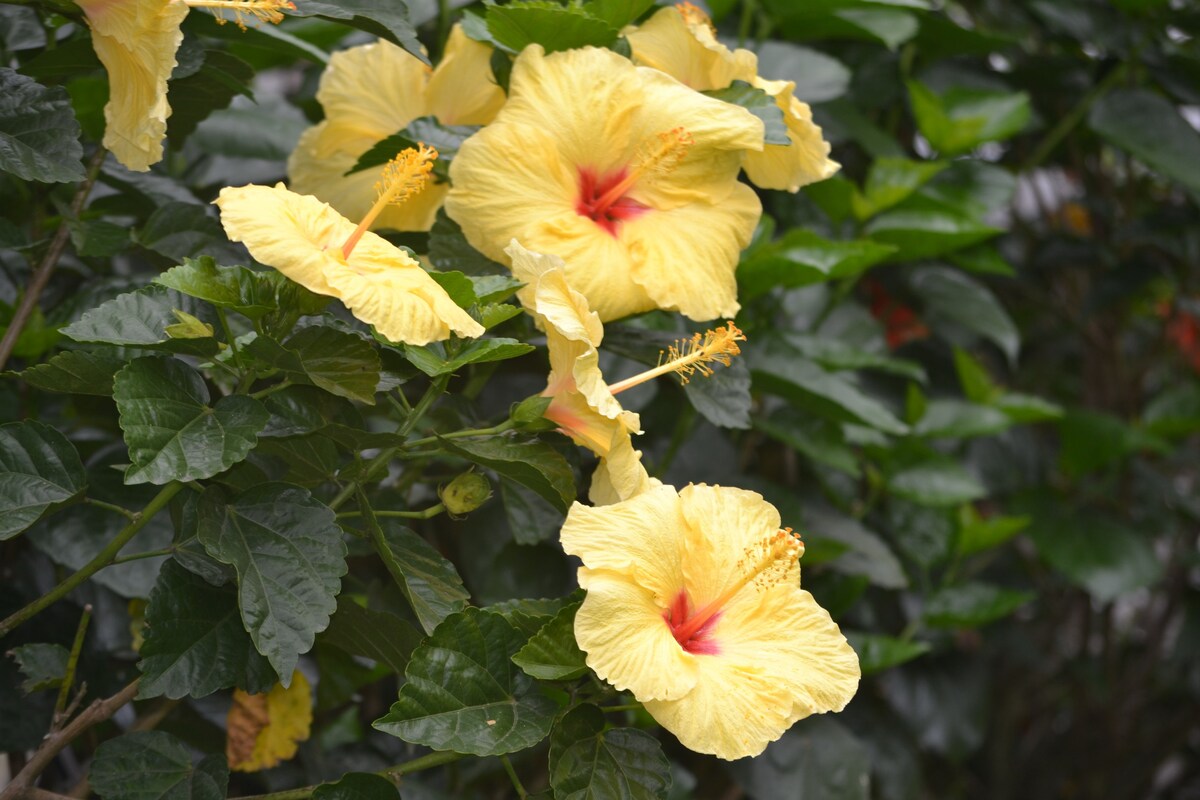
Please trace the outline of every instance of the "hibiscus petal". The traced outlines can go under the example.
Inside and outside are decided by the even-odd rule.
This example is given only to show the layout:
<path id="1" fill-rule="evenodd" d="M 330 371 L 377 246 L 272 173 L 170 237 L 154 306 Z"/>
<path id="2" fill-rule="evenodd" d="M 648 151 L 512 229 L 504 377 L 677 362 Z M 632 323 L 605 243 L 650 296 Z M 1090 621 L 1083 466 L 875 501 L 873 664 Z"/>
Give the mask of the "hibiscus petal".
<path id="1" fill-rule="evenodd" d="M 441 123 L 448 125 L 485 125 L 492 122 L 506 100 L 505 92 L 496 84 L 491 67 L 493 48 L 469 38 L 459 23 L 452 27 L 441 60 L 431 75 L 426 91 L 429 110 Z"/>
<path id="2" fill-rule="evenodd" d="M 643 24 L 626 34 L 635 62 L 662 71 L 698 91 L 707 91 L 728 87 L 734 79 L 748 81 L 757 73 L 757 56 L 752 52 L 741 48 L 731 51 L 713 37 L 711 30 L 704 24 L 689 25 L 676 7 L 662 8 Z"/>
<path id="3" fill-rule="evenodd" d="M 386 41 L 377 42 L 350 48 L 334 54 L 320 80 L 317 97 L 329 120 L 351 120 L 362 129 L 375 132 L 377 141 L 397 132 L 414 119 L 429 113 L 425 90 L 431 69 L 398 46 Z"/>
<path id="4" fill-rule="evenodd" d="M 830 144 L 824 140 L 821 128 L 814 123 L 810 107 L 793 96 L 794 83 L 789 81 L 772 81 L 755 78 L 754 85 L 761 88 L 774 98 L 778 107 L 783 111 L 790 145 L 766 145 L 761 152 L 747 152 L 743 165 L 747 176 L 754 184 L 763 188 L 797 192 L 801 187 L 830 177 L 840 169 L 840 164 L 829 159 Z"/>

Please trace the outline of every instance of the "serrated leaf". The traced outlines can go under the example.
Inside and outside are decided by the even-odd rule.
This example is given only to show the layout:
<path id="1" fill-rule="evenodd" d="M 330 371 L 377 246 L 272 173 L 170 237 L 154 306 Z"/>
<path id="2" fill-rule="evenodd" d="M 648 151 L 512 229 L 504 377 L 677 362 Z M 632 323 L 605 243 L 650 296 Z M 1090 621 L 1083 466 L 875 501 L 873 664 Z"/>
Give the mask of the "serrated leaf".
<path id="1" fill-rule="evenodd" d="M 69 350 L 58 353 L 46 362 L 29 368 L 17 374 L 26 384 L 45 391 L 102 396 L 110 396 L 112 392 L 113 377 L 126 363 L 127 359 L 84 350 Z"/>
<path id="2" fill-rule="evenodd" d="M 136 731 L 105 741 L 98 747 L 88 776 L 93 790 L 104 800 L 225 800 L 229 771 L 223 756 L 210 755 L 193 764 L 190 750 L 183 741 L 167 733 L 159 731 Z"/>
<path id="3" fill-rule="evenodd" d="M 738 266 L 737 277 L 742 297 L 748 299 L 761 295 L 776 287 L 795 288 L 830 281 L 856 277 L 897 251 L 895 246 L 865 239 L 846 241 L 832 241 L 806 230 L 797 228 L 789 231 L 777 241 L 757 251 Z"/>
<path id="4" fill-rule="evenodd" d="M 577 495 L 573 472 L 569 464 L 553 447 L 537 439 L 505 435 L 475 439 L 467 438 L 453 439 L 439 438 L 439 444 L 443 449 L 496 472 L 532 490 L 564 513 Z"/>
<path id="5" fill-rule="evenodd" d="M 221 266 L 211 257 L 203 256 L 197 259 L 185 258 L 182 265 L 171 268 L 155 278 L 154 282 L 217 306 L 232 309 L 253 319 L 257 319 L 277 308 L 275 296 L 277 285 L 285 279 L 277 273 L 257 272 L 241 266 Z"/>
<path id="6" fill-rule="evenodd" d="M 203 61 L 193 73 L 183 76 L 174 76 L 170 82 L 171 102 L 171 113 L 168 119 L 167 134 L 172 146 L 178 148 L 213 111 L 226 108 L 238 94 L 252 96 L 248 86 L 254 76 L 254 68 L 243 60 L 225 50 L 207 49 L 202 52 Z"/>
<path id="7" fill-rule="evenodd" d="M 585 656 L 576 643 L 574 633 L 574 620 L 580 604 L 575 603 L 564 608 L 548 622 L 514 655 L 512 660 L 529 676 L 542 680 L 571 680 L 586 674 Z"/>
<path id="8" fill-rule="evenodd" d="M 282 484 L 261 484 L 227 501 L 220 490 L 211 489 L 204 495 L 196 533 L 208 553 L 217 560 L 235 567 L 238 577 L 238 602 L 244 624 L 259 651 L 267 657 L 283 681 L 290 679 L 299 655 L 311 649 L 316 633 L 325 629 L 336 606 L 334 599 L 340 589 L 340 577 L 346 573 L 346 546 L 332 511 L 301 488 Z"/>
<path id="9" fill-rule="evenodd" d="M 312 796 L 313 800 L 400 800 L 400 795 L 395 784 L 383 777 L 372 773 L 352 772 L 344 775 L 338 781 L 320 785 L 313 790 Z"/>
<path id="10" fill-rule="evenodd" d="M 22 179 L 49 183 L 80 181 L 85 178 L 85 171 L 81 163 L 83 153 L 79 138 L 81 132 L 66 91 L 61 87 L 48 88 L 7 67 L 0 67 L 0 169 L 13 174 Z"/>
<path id="11" fill-rule="evenodd" d="M 65 677 L 70 653 L 64 646 L 50 643 L 34 643 L 13 648 L 8 654 L 14 659 L 25 677 L 20 687 L 27 693 L 59 687 Z"/>
<path id="12" fill-rule="evenodd" d="M 519 670 L 510 658 L 523 646 L 525 639 L 504 617 L 471 607 L 447 618 L 421 647 L 413 653 L 399 697 L 388 714 L 373 723 L 375 728 L 409 742 L 444 750 L 481 755 L 496 755 L 523 750 L 540 742 L 549 732 L 557 706 L 539 692 L 532 679 Z"/>
<path id="13" fill-rule="evenodd" d="M 181 361 L 169 358 L 147 357 L 134 360 L 117 375 L 114 382 L 114 395 L 132 464 L 124 475 L 126 484 L 146 483 L 164 484 L 174 480 L 198 480 L 216 475 L 242 460 L 257 443 L 257 434 L 265 425 L 269 415 L 261 403 L 247 396 L 234 395 L 223 397 L 210 407 L 210 394 L 200 375 Z"/>
<path id="14" fill-rule="evenodd" d="M 403 674 L 413 651 L 420 643 L 423 637 L 413 625 L 393 614 L 362 607 L 344 595 L 338 597 L 337 610 L 330 621 L 329 627 L 320 635 L 319 640 L 351 654 L 368 658 L 385 665 L 396 673 Z"/>
<path id="15" fill-rule="evenodd" d="M 401 3 L 390 2 L 386 3 L 372 0 L 307 0 L 289 12 L 290 16 L 302 17 L 315 16 L 347 24 L 358 29 L 380 37 L 400 46 L 423 63 L 430 63 L 408 17 L 407 7 Z"/>
<path id="16" fill-rule="evenodd" d="M 401 588 L 426 632 L 431 633 L 448 616 L 462 609 L 470 595 L 463 587 L 462 580 L 453 564 L 416 533 L 389 520 L 381 520 L 381 526 L 386 550 L 380 556 L 391 561 L 392 573 L 402 575 Z"/>
<path id="17" fill-rule="evenodd" d="M 515 542 L 524 545 L 534 545 L 544 541 L 551 541 L 556 538 L 564 520 L 564 514 L 536 493 L 510 480 L 502 479 L 500 483 L 500 492 L 509 528 Z"/>
<path id="18" fill-rule="evenodd" d="M 268 661 L 256 649 L 240 618 L 234 587 L 217 587 L 170 560 L 162 568 L 145 613 L 146 629 L 138 666 L 142 674 L 138 697 L 143 698 L 164 696 L 175 699 L 186 696 L 203 697 L 219 690 L 236 686 L 251 692 L 265 692 L 278 680 Z"/>
<path id="19" fill-rule="evenodd" d="M 437 343 L 420 347 L 404 344 L 405 355 L 412 364 L 430 377 L 449 374 L 469 364 L 505 360 L 518 357 L 534 350 L 534 346 L 509 338 L 493 338 L 467 341 L 453 357 L 446 358 L 443 343 Z"/>
<path id="20" fill-rule="evenodd" d="M 862 675 L 870 675 L 910 661 L 928 652 L 932 648 L 928 643 L 897 638 L 880 634 L 846 631 L 845 636 L 858 656 Z"/>
<path id="21" fill-rule="evenodd" d="M 151 285 L 135 291 L 120 295 L 87 312 L 77 321 L 62 329 L 62 333 L 76 341 L 208 356 L 218 352 L 219 347 L 215 339 L 171 339 L 165 331 L 166 327 L 177 322 L 174 310 L 181 310 L 210 323 L 214 322 L 209 308 L 203 303 L 166 287 Z"/>
<path id="22" fill-rule="evenodd" d="M 589 46 L 606 47 L 615 43 L 619 34 L 619 29 L 603 19 L 592 16 L 585 7 L 575 5 L 567 7 L 536 0 L 516 0 L 503 6 L 488 5 L 486 12 L 487 31 L 497 46 L 517 54 L 530 44 L 541 44 L 547 53 Z"/>
<path id="23" fill-rule="evenodd" d="M 644 13 L 655 5 L 654 0 L 591 0 L 586 7 L 587 14 L 603 20 L 619 30 L 638 19 Z"/>
<path id="24" fill-rule="evenodd" d="M 223 258 L 236 252 L 228 243 L 223 230 L 215 215 L 207 207 L 188 202 L 169 202 L 155 208 L 141 228 L 135 231 L 134 240 L 141 245 L 171 259 L 178 261 L 191 257 L 197 257 L 206 252 L 220 252 Z"/>
<path id="25" fill-rule="evenodd" d="M 590 704 L 583 704 L 571 710 L 556 724 L 551 736 L 549 756 L 550 781 L 556 800 L 592 800 L 600 798 L 620 798 L 624 800 L 665 800 L 672 785 L 670 765 L 657 740 L 648 733 L 628 728 L 605 729 L 605 721 L 600 708 Z"/>
<path id="26" fill-rule="evenodd" d="M 281 345 L 268 337 L 258 336 L 245 347 L 246 352 L 266 365 L 282 371 L 284 375 L 293 380 L 314 385 L 331 393 L 373 405 L 377 386 L 380 379 L 381 363 L 377 351 L 360 337 L 325 326 L 314 325 L 300 330 Z"/>
<path id="27" fill-rule="evenodd" d="M 67 220 L 75 253 L 81 257 L 109 258 L 131 245 L 128 227 L 102 220 Z"/>
<path id="28" fill-rule="evenodd" d="M 504 274 L 508 272 L 506 267 L 491 260 L 473 248 L 467 241 L 458 224 L 447 216 L 444 209 L 439 209 L 435 222 L 430 232 L 429 257 L 432 264 L 440 271 L 460 271 L 468 275 L 481 275 Z"/>
<path id="29" fill-rule="evenodd" d="M 295 670 L 288 685 L 277 684 L 264 694 L 250 694 L 241 690 L 235 691 L 226 721 L 227 741 L 225 757 L 233 771 L 254 772 L 273 767 L 295 756 L 299 743 L 309 738 L 312 721 L 312 692 L 307 680 L 300 671 Z"/>
<path id="30" fill-rule="evenodd" d="M 793 146 L 789 138 L 783 112 L 776 103 L 775 99 L 761 89 L 741 80 L 734 80 L 727 88 L 702 92 L 707 96 L 733 104 L 745 109 L 762 121 L 764 126 L 764 145 Z"/>
<path id="31" fill-rule="evenodd" d="M 1034 598 L 1034 593 L 1007 589 L 984 583 L 974 582 L 940 589 L 927 599 L 923 616 L 926 623 L 935 627 L 978 627 L 1007 616 Z"/>
<path id="32" fill-rule="evenodd" d="M 8 539 L 29 527 L 53 504 L 65 501 L 80 493 L 86 487 L 86 474 L 78 454 L 71 442 L 54 429 L 35 421 L 0 424 L 0 541 Z"/>

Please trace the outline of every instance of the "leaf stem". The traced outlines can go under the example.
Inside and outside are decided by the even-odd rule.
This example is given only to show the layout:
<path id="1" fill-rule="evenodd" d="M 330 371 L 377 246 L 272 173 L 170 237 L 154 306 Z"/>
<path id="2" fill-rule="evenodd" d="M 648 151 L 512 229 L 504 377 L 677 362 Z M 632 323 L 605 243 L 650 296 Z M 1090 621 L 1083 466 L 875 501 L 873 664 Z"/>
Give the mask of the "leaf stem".
<path id="1" fill-rule="evenodd" d="M 243 368 L 242 358 L 234 336 L 228 322 L 225 309 L 219 306 L 215 306 L 216 313 L 231 351 L 235 363 L 239 368 Z"/>
<path id="2" fill-rule="evenodd" d="M 261 399 L 282 390 L 286 389 L 293 385 L 290 380 L 285 379 L 279 383 L 256 392 L 250 394 L 249 397 L 256 399 Z"/>
<path id="3" fill-rule="evenodd" d="M 70 231 L 70 222 L 78 218 L 84 207 L 107 154 L 106 148 L 98 146 L 90 161 L 85 178 L 79 185 L 70 205 L 70 217 L 61 221 L 48 249 L 43 258 L 34 271 L 0 343 L 0 370 L 5 366 L 16 345 L 22 330 L 32 314 L 66 246 Z"/>
<path id="4" fill-rule="evenodd" d="M 173 482 L 162 488 L 159 492 L 91 561 L 39 598 L 0 622 L 0 638 L 66 595 L 101 569 L 110 565 L 122 549 L 158 512 L 162 510 L 183 487 L 183 483 Z"/>
<path id="5" fill-rule="evenodd" d="M 383 510 L 373 510 L 374 517 L 391 518 L 429 519 L 444 512 L 446 507 L 440 503 L 423 510 L 417 511 Z M 365 516 L 362 510 L 337 513 L 337 518 L 352 518 Z"/>
<path id="6" fill-rule="evenodd" d="M 441 439 L 451 439 L 478 436 L 485 436 L 498 434 L 512 429 L 514 424 L 512 419 L 508 419 L 503 422 L 489 428 L 461 430 L 413 440 L 404 443 L 406 448 L 435 444 Z"/>
<path id="7" fill-rule="evenodd" d="M 175 546 L 161 549 L 132 554 L 125 556 L 121 556 L 113 559 L 110 565 L 115 565 L 151 558 L 172 555 L 176 550 Z"/>
<path id="8" fill-rule="evenodd" d="M 78 624 L 76 633 L 69 656 L 62 684 L 56 701 L 54 715 L 55 720 L 60 719 L 66 708 L 67 701 L 74 679 L 82 646 L 91 617 L 93 608 L 91 604 L 86 604 Z"/>
<path id="9" fill-rule="evenodd" d="M 522 784 L 508 756 L 503 754 L 500 759 L 518 796 L 522 800 L 528 797 L 528 793 Z"/>
<path id="10" fill-rule="evenodd" d="M 120 505 L 110 503 L 86 496 L 83 500 L 85 504 L 108 510 L 122 515 L 131 521 L 136 519 L 137 513 Z"/>

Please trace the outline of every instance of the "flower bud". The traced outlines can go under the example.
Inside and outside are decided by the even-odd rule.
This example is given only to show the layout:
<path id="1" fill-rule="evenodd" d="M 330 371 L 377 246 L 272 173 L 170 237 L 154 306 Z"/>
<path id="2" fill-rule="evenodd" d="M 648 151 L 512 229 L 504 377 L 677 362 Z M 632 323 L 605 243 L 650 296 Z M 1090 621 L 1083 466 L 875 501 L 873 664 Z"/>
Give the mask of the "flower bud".
<path id="1" fill-rule="evenodd" d="M 460 517 L 481 507 L 492 495 L 489 480 L 482 474 L 469 470 L 456 477 L 448 484 L 439 488 L 439 496 L 450 517 Z"/>
<path id="2" fill-rule="evenodd" d="M 544 414 L 551 402 L 551 397 L 540 395 L 533 395 L 514 405 L 510 413 L 514 429 L 532 432 L 551 430 L 558 425 L 550 420 L 545 418 Z"/>

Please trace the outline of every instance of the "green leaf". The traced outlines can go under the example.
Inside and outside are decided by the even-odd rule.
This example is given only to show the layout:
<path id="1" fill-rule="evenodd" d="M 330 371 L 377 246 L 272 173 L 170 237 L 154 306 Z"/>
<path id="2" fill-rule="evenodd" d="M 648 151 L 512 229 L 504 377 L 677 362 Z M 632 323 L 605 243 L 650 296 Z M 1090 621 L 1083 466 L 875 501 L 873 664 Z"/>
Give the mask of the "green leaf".
<path id="1" fill-rule="evenodd" d="M 931 595 L 926 601 L 923 617 L 926 623 L 934 627 L 979 627 L 1007 616 L 1036 597 L 1034 593 L 1005 589 L 988 584 L 973 582 L 956 586 L 943 588 Z"/>
<path id="2" fill-rule="evenodd" d="M 245 346 L 245 351 L 268 367 L 277 369 L 293 381 L 312 384 L 332 394 L 373 405 L 381 371 L 380 357 L 373 346 L 358 336 L 321 325 L 314 325 L 299 330 L 281 345 L 269 337 L 258 336 Z"/>
<path id="3" fill-rule="evenodd" d="M 387 549 L 379 554 L 392 562 L 391 573 L 403 576 L 401 588 L 426 632 L 431 633 L 448 616 L 463 609 L 470 595 L 465 589 L 454 565 L 418 534 L 389 520 L 380 520 Z"/>
<path id="4" fill-rule="evenodd" d="M 993 405 L 1005 413 L 1014 423 L 1021 424 L 1057 420 L 1063 418 L 1065 411 L 1061 406 L 1039 397 L 1019 393 L 1007 392 L 994 400 Z"/>
<path id="5" fill-rule="evenodd" d="M 518 357 L 534 350 L 533 346 L 511 338 L 474 339 L 464 344 L 457 354 L 447 359 L 445 355 L 445 347 L 443 343 L 436 343 L 420 347 L 404 344 L 405 355 L 410 362 L 428 376 L 433 377 L 452 373 L 469 364 L 499 361 Z"/>
<path id="6" fill-rule="evenodd" d="M 856 455 L 846 444 L 840 427 L 818 419 L 814 419 L 793 408 L 782 408 L 765 418 L 755 418 L 754 428 L 790 447 L 814 462 L 838 470 L 858 479 L 861 473 Z"/>
<path id="7" fill-rule="evenodd" d="M 920 505 L 934 507 L 952 506 L 982 498 L 987 493 L 984 487 L 959 466 L 951 462 L 933 461 L 909 467 L 897 472 L 888 479 L 887 485 L 892 494 Z"/>
<path id="8" fill-rule="evenodd" d="M 656 4 L 653 0 L 591 0 L 586 7 L 586 11 L 590 15 L 605 21 L 618 30 L 635 21 Z"/>
<path id="9" fill-rule="evenodd" d="M 183 741 L 163 731 L 137 731 L 104 741 L 97 749 L 88 776 L 93 790 L 104 800 L 225 800 L 229 771 L 224 755 L 208 755 L 193 765 L 190 749 Z"/>
<path id="10" fill-rule="evenodd" d="M 898 204 L 946 168 L 946 162 L 918 162 L 900 158 L 880 158 L 872 163 L 862 193 L 855 193 L 852 200 L 852 208 L 856 217 L 862 221 Z"/>
<path id="11" fill-rule="evenodd" d="M 756 51 L 759 58 L 759 73 L 777 80 L 787 80 L 795 83 L 794 96 L 806 103 L 822 103 L 842 97 L 849 89 L 852 76 L 851 70 L 840 61 L 820 51 L 788 42 L 769 40 L 761 43 Z"/>
<path id="12" fill-rule="evenodd" d="M 856 277 L 896 252 L 896 246 L 867 240 L 833 241 L 801 228 L 790 229 L 781 239 L 756 252 L 739 265 L 737 275 L 741 296 L 746 301 L 776 287 L 795 288 L 819 283 Z"/>
<path id="13" fill-rule="evenodd" d="M 1011 93 L 954 87 L 939 95 L 918 81 L 910 80 L 907 85 L 914 115 L 920 130 L 934 149 L 945 155 L 960 155 L 985 142 L 1007 139 L 1022 131 L 1030 121 L 1032 114 L 1029 95 L 1024 92 Z"/>
<path id="14" fill-rule="evenodd" d="M 802 720 L 775 742 L 759 758 L 738 760 L 729 767 L 740 786 L 750 797 L 778 800 L 808 800 L 812 798 L 836 798 L 840 800 L 867 800 L 870 796 L 870 778 L 872 759 L 866 746 L 835 719 L 821 715 Z"/>
<path id="15" fill-rule="evenodd" d="M 467 241 L 459 225 L 448 217 L 444 209 L 439 209 L 434 225 L 430 231 L 429 250 L 429 259 L 437 269 L 444 272 L 459 271 L 468 275 L 483 275 L 506 274 L 509 268 L 491 260 L 473 248 Z"/>
<path id="16" fill-rule="evenodd" d="M 466 438 L 454 439 L 439 438 L 439 444 L 443 449 L 496 472 L 530 489 L 564 513 L 577 496 L 574 474 L 568 462 L 549 444 L 536 439 L 506 435 L 475 439 Z"/>
<path id="17" fill-rule="evenodd" d="M 864 527 L 858 520 L 823 506 L 805 506 L 802 519 L 804 523 L 803 532 L 806 542 L 824 539 L 831 540 L 845 548 L 844 552 L 830 563 L 830 567 L 847 575 L 864 576 L 874 585 L 887 589 L 900 589 L 908 587 L 908 580 L 897 557 L 879 535 Z"/>
<path id="18" fill-rule="evenodd" d="M 371 659 L 402 675 L 413 652 L 423 638 L 419 631 L 410 623 L 391 613 L 363 608 L 344 593 L 338 597 L 337 609 L 330 621 L 329 627 L 317 638 L 320 642 L 332 645 L 350 654 Z"/>
<path id="19" fill-rule="evenodd" d="M 549 762 L 550 780 L 555 800 L 597 800 L 601 798 L 619 798 L 623 800 L 665 800 L 672 785 L 672 775 L 670 765 L 658 741 L 648 733 L 630 728 L 606 729 L 603 712 L 593 704 L 582 704 L 572 709 L 556 723 L 550 738 Z"/>
<path id="20" fill-rule="evenodd" d="M 889 669 L 912 660 L 928 652 L 931 648 L 928 643 L 891 637 L 886 635 L 853 631 L 845 631 L 846 637 L 859 658 L 862 675 L 866 676 Z"/>
<path id="21" fill-rule="evenodd" d="M 890 256 L 893 261 L 909 261 L 931 258 L 974 245 L 1000 234 L 1001 230 L 987 225 L 966 210 L 918 195 L 875 217 L 866 226 L 865 231 L 871 238 L 896 247 L 896 251 Z"/>
<path id="22" fill-rule="evenodd" d="M 1002 390 L 993 382 L 990 375 L 981 363 L 968 352 L 960 348 L 954 348 L 954 361 L 956 370 L 963 392 L 967 399 L 975 403 L 990 404 Z"/>
<path id="23" fill-rule="evenodd" d="M 83 153 L 79 138 L 81 132 L 66 91 L 60 87 L 47 88 L 7 67 L 0 67 L 0 169 L 13 174 L 22 180 L 50 183 L 82 181 L 86 176 L 81 161 Z"/>
<path id="24" fill-rule="evenodd" d="M 1010 316 L 988 288 L 974 279 L 958 271 L 942 267 L 927 267 L 919 270 L 911 276 L 911 287 L 924 300 L 925 319 L 933 325 L 947 322 L 973 332 L 994 342 L 1005 354 L 1011 362 L 1015 362 L 1020 344 L 1018 331 Z"/>
<path id="25" fill-rule="evenodd" d="M 713 374 L 698 380 L 691 380 L 683 386 L 684 395 L 705 420 L 719 427 L 733 429 L 746 429 L 751 427 L 751 411 L 753 404 L 751 393 L 751 376 L 744 360 L 735 360 L 727 367 L 718 369 Z"/>
<path id="26" fill-rule="evenodd" d="M 371 773 L 351 772 L 342 776 L 338 781 L 317 786 L 312 793 L 313 800 L 400 800 L 401 796 L 395 784 L 382 776 Z"/>
<path id="27" fill-rule="evenodd" d="M 783 112 L 776 103 L 775 99 L 762 90 L 740 80 L 734 80 L 728 88 L 703 92 L 707 96 L 742 107 L 761 120 L 764 125 L 764 144 L 771 145 L 792 146 L 786 125 Z"/>
<path id="28" fill-rule="evenodd" d="M 1183 437 L 1200 430 L 1200 385 L 1193 383 L 1169 388 L 1152 398 L 1145 408 L 1143 414 L 1143 422 L 1148 432 L 1156 436 Z"/>
<path id="29" fill-rule="evenodd" d="M 256 649 L 240 618 L 236 591 L 231 587 L 216 587 L 172 560 L 162 566 L 145 612 L 146 628 L 138 666 L 142 674 L 138 694 L 140 698 L 164 696 L 175 699 L 187 696 L 204 697 L 216 691 L 236 686 L 251 693 L 265 692 L 278 680 L 269 663 Z"/>
<path id="30" fill-rule="evenodd" d="M 61 433 L 35 420 L 0 425 L 0 541 L 9 539 L 32 525 L 51 505 L 71 499 L 85 489 L 87 480 L 83 465 L 75 448 Z"/>
<path id="31" fill-rule="evenodd" d="M 226 108 L 237 94 L 250 95 L 249 84 L 254 77 L 254 67 L 225 50 L 208 49 L 203 52 L 203 62 L 197 71 L 189 75 L 172 79 L 170 83 L 171 109 L 167 124 L 167 135 L 173 147 L 180 148 L 183 143 L 213 111 Z"/>
<path id="32" fill-rule="evenodd" d="M 265 426 L 269 415 L 261 403 L 247 396 L 235 395 L 223 397 L 210 407 L 210 394 L 201 376 L 181 361 L 169 358 L 146 357 L 134 360 L 115 376 L 113 393 L 132 464 L 124 475 L 126 484 L 146 483 L 163 484 L 176 480 L 198 480 L 216 475 L 242 460 L 257 443 L 257 434 Z"/>
<path id="33" fill-rule="evenodd" d="M 197 259 L 185 258 L 183 264 L 168 270 L 155 278 L 154 283 L 166 286 L 183 294 L 203 300 L 213 305 L 234 310 L 252 319 L 258 319 L 277 308 L 276 295 L 278 284 L 285 280 L 282 275 L 272 272 L 257 272 L 241 266 L 220 267 L 212 257 L 203 256 Z"/>
<path id="34" fill-rule="evenodd" d="M 70 506 L 61 512 L 45 519 L 25 534 L 32 544 L 53 561 L 73 571 L 81 569 L 102 551 L 129 521 L 123 517 L 95 506 L 78 504 Z M 90 580 L 126 598 L 146 598 L 153 588 L 157 574 L 166 556 L 139 559 L 105 567 L 95 574 Z M 172 528 L 166 514 L 150 520 L 126 546 L 125 552 L 133 553 L 157 550 L 170 546 L 172 539 Z"/>
<path id="35" fill-rule="evenodd" d="M 496 755 L 523 750 L 540 742 L 549 732 L 557 706 L 541 694 L 532 679 L 519 670 L 510 658 L 526 643 L 520 632 L 501 616 L 471 607 L 447 618 L 413 654 L 399 698 L 387 715 L 376 721 L 373 727 L 409 742 L 443 750 L 480 755 Z"/>
<path id="36" fill-rule="evenodd" d="M 570 680 L 580 677 L 586 673 L 585 655 L 576 644 L 574 633 L 574 622 L 580 603 L 575 603 L 564 608 L 548 622 L 513 656 L 512 660 L 527 674 L 540 680 Z"/>
<path id="37" fill-rule="evenodd" d="M 488 4 L 486 14 L 487 30 L 498 47 L 517 54 L 532 43 L 541 44 L 547 53 L 589 46 L 606 47 L 615 44 L 620 29 L 605 20 L 591 15 L 585 7 L 575 5 L 567 7 L 539 0 L 515 0 L 503 6 Z"/>
<path id="38" fill-rule="evenodd" d="M 9 653 L 26 677 L 21 686 L 25 693 L 60 687 L 65 676 L 69 658 L 69 651 L 61 645 L 48 643 L 34 643 L 13 648 Z"/>
<path id="39" fill-rule="evenodd" d="M 134 239 L 138 244 L 176 261 L 219 251 L 223 256 L 235 253 L 227 241 L 224 231 L 215 215 L 206 207 L 187 202 L 169 202 L 156 208 L 141 228 L 134 232 Z"/>
<path id="40" fill-rule="evenodd" d="M 1091 128 L 1113 144 L 1129 152 L 1168 179 L 1200 192 L 1200 135 L 1166 98 L 1143 88 L 1114 90 L 1102 95 L 1091 108 L 1089 123 Z"/>
<path id="41" fill-rule="evenodd" d="M 183 311 L 211 324 L 215 319 L 207 305 L 164 286 L 151 285 L 136 291 L 120 295 L 87 312 L 77 321 L 62 329 L 62 333 L 76 341 L 208 356 L 218 352 L 219 346 L 215 339 L 172 339 L 166 332 L 167 327 L 178 322 L 175 310 Z"/>
<path id="42" fill-rule="evenodd" d="M 375 0 L 306 0 L 289 13 L 290 16 L 303 17 L 314 16 L 346 24 L 399 45 L 423 63 L 430 63 L 409 19 L 406 5 L 398 2 L 381 2 Z"/>
<path id="43" fill-rule="evenodd" d="M 361 155 L 355 164 L 347 171 L 346 175 L 385 164 L 397 156 L 403 150 L 417 147 L 419 143 L 436 147 L 438 158 L 434 165 L 434 175 L 444 176 L 447 172 L 446 167 L 453 159 L 464 141 L 479 130 L 481 126 L 453 125 L 443 125 L 433 115 L 416 118 L 400 131 L 379 141 Z"/>
<path id="44" fill-rule="evenodd" d="M 544 541 L 552 541 L 556 538 L 564 520 L 564 514 L 533 491 L 507 479 L 501 479 L 500 484 L 500 492 L 510 532 L 517 543 L 524 545 L 534 545 Z"/>
<path id="45" fill-rule="evenodd" d="M 197 534 L 210 556 L 234 567 L 238 576 L 238 601 L 244 625 L 258 650 L 270 660 L 284 685 L 289 685 L 299 654 L 307 652 L 313 645 L 315 633 L 326 629 L 340 588 L 340 577 L 347 572 L 345 543 L 332 511 L 301 488 L 282 484 L 265 484 L 252 488 L 227 502 L 220 491 L 212 488 L 204 494 Z"/>
<path id="46" fill-rule="evenodd" d="M 1059 426 L 1061 448 L 1059 461 L 1061 469 L 1070 476 L 1077 477 L 1102 469 L 1120 461 L 1138 449 L 1141 444 L 1137 432 L 1119 418 L 1106 413 L 1084 409 L 1075 409 L 1063 417 Z"/>
<path id="47" fill-rule="evenodd" d="M 109 258 L 127 248 L 131 242 L 128 228 L 103 220 L 67 220 L 75 253 L 81 257 L 90 257 Z"/>
<path id="48" fill-rule="evenodd" d="M 960 555 L 965 556 L 996 547 L 1010 540 L 1029 525 L 1031 519 L 1026 516 L 1011 517 L 1005 516 L 998 516 L 982 519 L 969 505 L 962 517 L 957 540 L 957 550 Z"/>
<path id="49" fill-rule="evenodd" d="M 1002 411 L 991 407 L 956 399 L 934 399 L 927 404 L 926 411 L 912 431 L 914 435 L 927 439 L 942 438 L 964 439 L 995 434 L 1008 429 L 1013 423 L 1010 417 Z"/>
<path id="50" fill-rule="evenodd" d="M 755 385 L 763 390 L 783 396 L 794 404 L 809 411 L 834 420 L 866 424 L 887 433 L 902 435 L 909 430 L 893 413 L 877 401 L 864 394 L 852 383 L 840 374 L 827 371 L 801 356 L 790 344 L 776 336 L 760 341 L 759 347 L 748 354 Z"/>
<path id="51" fill-rule="evenodd" d="M 802 333 L 785 333 L 780 337 L 800 355 L 813 360 L 826 369 L 835 371 L 869 369 L 875 369 L 923 384 L 927 382 L 927 377 L 923 368 L 916 362 L 892 357 L 883 353 L 864 350 L 833 337 L 816 336 Z"/>

